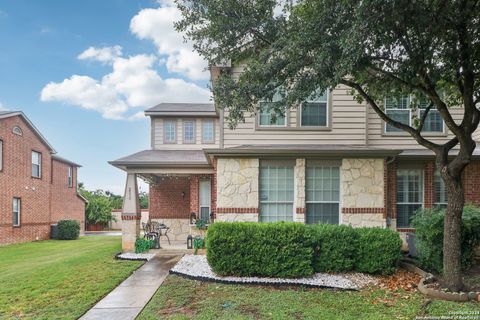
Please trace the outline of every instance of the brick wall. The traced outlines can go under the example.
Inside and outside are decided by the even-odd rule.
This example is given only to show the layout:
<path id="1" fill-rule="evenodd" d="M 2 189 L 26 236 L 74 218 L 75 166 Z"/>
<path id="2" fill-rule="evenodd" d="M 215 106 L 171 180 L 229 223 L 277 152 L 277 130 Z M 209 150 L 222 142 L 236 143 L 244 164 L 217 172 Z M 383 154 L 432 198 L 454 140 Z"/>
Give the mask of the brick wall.
<path id="1" fill-rule="evenodd" d="M 51 191 L 51 222 L 55 224 L 58 220 L 67 219 L 73 219 L 79 221 L 80 223 L 82 233 L 83 233 L 85 224 L 85 202 L 78 196 L 76 187 L 77 183 L 77 168 L 72 166 L 73 172 L 73 182 L 72 187 L 68 187 L 68 169 L 70 165 L 54 159 L 52 162 Z"/>
<path id="2" fill-rule="evenodd" d="M 52 175 L 52 161 L 50 150 L 20 116 L 0 119 L 0 138 L 3 142 L 3 169 L 0 173 L 0 244 L 6 244 L 38 240 L 48 239 L 50 235 L 50 224 L 57 221 L 59 217 L 76 219 L 84 221 L 83 201 L 74 195 L 75 188 L 69 190 L 52 184 L 52 179 L 58 176 Z M 31 161 L 32 151 L 41 152 L 41 178 L 32 177 Z M 14 227 L 12 221 L 13 197 L 21 198 L 20 226 Z M 11 132 L 14 126 L 20 127 L 23 134 L 19 136 Z M 59 208 L 60 206 L 68 210 L 55 210 L 58 214 L 52 216 L 52 207 Z M 56 199 L 53 206 L 52 197 Z M 74 182 L 76 182 L 76 174 L 74 174 Z"/>
<path id="3" fill-rule="evenodd" d="M 154 185 L 150 185 L 150 192 L 149 196 L 150 202 L 149 207 L 150 219 L 161 218 L 179 218 L 190 219 L 190 180 L 186 177 L 166 177 L 159 180 L 159 183 Z M 183 191 L 184 196 L 181 195 Z"/>
<path id="4" fill-rule="evenodd" d="M 468 203 L 473 203 L 480 206 L 480 161 L 474 161 L 466 167 L 463 175 L 463 179 L 465 196 L 465 201 Z"/>

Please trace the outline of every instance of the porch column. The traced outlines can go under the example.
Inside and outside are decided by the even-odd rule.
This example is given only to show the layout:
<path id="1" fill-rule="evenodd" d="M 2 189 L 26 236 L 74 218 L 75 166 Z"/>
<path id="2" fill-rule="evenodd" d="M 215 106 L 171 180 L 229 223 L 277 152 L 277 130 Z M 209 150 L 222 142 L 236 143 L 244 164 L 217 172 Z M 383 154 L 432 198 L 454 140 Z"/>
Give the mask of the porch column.
<path id="1" fill-rule="evenodd" d="M 141 214 L 137 181 L 137 175 L 133 173 L 127 173 L 126 184 L 122 210 L 122 251 L 125 252 L 134 251 L 135 247 L 135 242 L 140 233 L 140 228 Z"/>

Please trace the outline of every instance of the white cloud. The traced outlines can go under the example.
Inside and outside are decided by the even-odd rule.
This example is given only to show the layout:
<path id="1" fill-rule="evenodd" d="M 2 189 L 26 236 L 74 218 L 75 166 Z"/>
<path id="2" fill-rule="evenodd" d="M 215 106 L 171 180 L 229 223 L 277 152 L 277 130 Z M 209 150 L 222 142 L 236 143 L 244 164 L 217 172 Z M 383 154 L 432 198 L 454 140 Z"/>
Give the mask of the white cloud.
<path id="1" fill-rule="evenodd" d="M 117 46 L 97 48 L 92 46 L 87 49 L 80 54 L 76 57 L 81 60 L 92 60 L 99 61 L 103 63 L 110 63 L 114 61 L 118 57 L 122 56 L 122 47 L 118 45 Z"/>
<path id="2" fill-rule="evenodd" d="M 181 16 L 180 12 L 173 3 L 173 1 L 168 0 L 166 1 L 159 1 L 160 8 L 149 8 L 141 10 L 138 14 L 133 17 L 130 23 L 130 31 L 140 38 L 153 41 L 157 48 L 159 55 L 167 57 L 166 62 L 167 71 L 183 74 L 193 80 L 203 80 L 208 79 L 209 75 L 206 70 L 207 64 L 193 49 L 192 44 L 184 42 L 183 35 L 175 30 L 173 25 L 174 21 L 180 20 Z"/>
<path id="3" fill-rule="evenodd" d="M 98 80 L 92 78 L 88 76 L 73 75 L 59 83 L 51 82 L 42 89 L 41 96 L 41 101 L 57 101 L 79 106 L 86 109 L 98 111 L 107 119 L 134 119 L 143 118 L 143 113 L 131 109 L 136 108 L 146 108 L 162 102 L 209 102 L 210 92 L 206 89 L 182 79 L 171 78 L 163 79 L 154 68 L 157 57 L 150 55 L 136 55 L 127 58 L 115 57 L 112 62 L 112 71 Z"/>
<path id="4" fill-rule="evenodd" d="M 10 109 L 6 108 L 0 101 L 0 111 L 7 111 Z"/>

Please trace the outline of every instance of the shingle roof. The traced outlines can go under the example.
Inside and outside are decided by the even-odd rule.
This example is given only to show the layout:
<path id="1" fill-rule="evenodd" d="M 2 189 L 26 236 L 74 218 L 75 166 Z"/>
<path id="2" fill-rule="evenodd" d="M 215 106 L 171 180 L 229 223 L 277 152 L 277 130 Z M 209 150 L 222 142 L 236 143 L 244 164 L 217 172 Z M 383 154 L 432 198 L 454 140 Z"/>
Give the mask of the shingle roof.
<path id="1" fill-rule="evenodd" d="M 150 116 L 153 115 L 174 116 L 179 115 L 186 115 L 209 116 L 217 116 L 217 113 L 214 104 L 208 103 L 202 103 L 204 104 L 196 103 L 161 103 L 145 111 L 145 114 Z"/>
<path id="2" fill-rule="evenodd" d="M 117 167 L 153 167 L 157 166 L 166 167 L 209 167 L 209 164 L 203 150 L 144 150 L 110 162 L 109 163 Z"/>
<path id="3" fill-rule="evenodd" d="M 76 167 L 80 167 L 82 166 L 76 163 L 59 156 L 55 154 L 56 155 L 52 155 L 52 159 L 57 160 L 57 161 L 65 163 Z"/>

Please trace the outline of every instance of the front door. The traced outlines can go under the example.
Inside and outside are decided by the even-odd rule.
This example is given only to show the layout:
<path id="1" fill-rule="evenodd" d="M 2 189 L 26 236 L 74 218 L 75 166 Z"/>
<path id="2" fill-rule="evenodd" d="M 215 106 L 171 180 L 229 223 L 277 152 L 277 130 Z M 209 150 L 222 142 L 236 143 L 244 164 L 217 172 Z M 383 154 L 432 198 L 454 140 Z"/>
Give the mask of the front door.
<path id="1" fill-rule="evenodd" d="M 200 218 L 205 221 L 209 221 L 210 219 L 211 207 L 211 180 L 207 179 L 209 180 L 200 180 L 199 189 L 199 204 Z"/>

